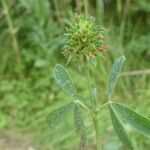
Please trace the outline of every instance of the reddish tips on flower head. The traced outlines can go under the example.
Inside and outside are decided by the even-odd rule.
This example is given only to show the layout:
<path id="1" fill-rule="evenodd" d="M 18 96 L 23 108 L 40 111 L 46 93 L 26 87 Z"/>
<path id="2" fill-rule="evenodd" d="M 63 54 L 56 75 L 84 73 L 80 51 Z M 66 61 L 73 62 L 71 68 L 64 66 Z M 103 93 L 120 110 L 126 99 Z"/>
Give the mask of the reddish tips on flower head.
<path id="1" fill-rule="evenodd" d="M 108 50 L 108 46 L 102 46 L 104 47 L 99 47 L 98 50 L 102 52 L 106 52 Z"/>

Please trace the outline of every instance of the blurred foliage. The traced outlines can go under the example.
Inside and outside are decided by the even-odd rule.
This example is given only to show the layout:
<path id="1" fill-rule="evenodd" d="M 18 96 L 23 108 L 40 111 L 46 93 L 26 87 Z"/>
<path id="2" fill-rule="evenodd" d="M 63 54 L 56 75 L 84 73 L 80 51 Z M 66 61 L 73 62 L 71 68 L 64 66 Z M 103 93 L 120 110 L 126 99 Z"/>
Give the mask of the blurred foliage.
<path id="1" fill-rule="evenodd" d="M 46 113 L 53 109 L 52 105 L 59 106 L 63 104 L 63 100 L 68 98 L 64 93 L 60 92 L 60 88 L 56 84 L 53 77 L 53 69 L 56 63 L 60 63 L 64 64 L 67 62 L 61 54 L 62 45 L 64 41 L 62 37 L 65 27 L 64 20 L 72 17 L 75 12 L 94 16 L 102 27 L 105 27 L 106 41 L 108 42 L 110 51 L 106 54 L 111 63 L 101 60 L 98 64 L 98 69 L 91 68 L 94 72 L 93 77 L 98 88 L 98 96 L 102 104 L 106 97 L 105 91 L 108 69 L 116 56 L 124 52 L 128 60 L 123 70 L 130 71 L 140 69 L 148 69 L 150 53 L 149 51 L 150 45 L 149 29 L 150 25 L 149 15 L 150 17 L 150 5 L 149 0 L 93 0 L 7 0 L 0 0 L 0 61 L 1 59 L 0 68 L 0 131 L 10 131 L 21 136 L 25 134 L 34 139 L 35 145 L 41 146 L 41 149 L 61 149 L 78 149 L 77 141 L 79 140 L 70 125 L 72 121 L 70 117 L 67 123 L 61 125 L 63 129 L 58 128 L 59 135 L 54 131 L 50 131 L 45 120 Z M 137 110 L 150 115 L 149 106 L 150 91 L 149 76 L 144 74 L 140 76 L 131 77 L 122 77 L 117 88 L 118 97 L 124 97 L 120 100 L 125 103 L 129 102 L 130 106 Z M 103 143 L 108 145 L 104 149 L 119 149 L 120 143 L 114 139 L 114 134 L 105 113 L 100 114 L 100 120 L 104 122 L 101 132 Z M 71 74 L 76 81 L 80 81 L 77 89 L 86 96 L 89 93 L 85 90 L 87 87 L 83 72 L 79 74 L 74 70 L 77 69 L 73 66 L 69 66 Z M 147 150 L 150 146 L 148 140 L 142 136 L 135 133 L 135 146 L 141 150 Z M 93 149 L 93 130 L 90 125 L 90 120 L 85 113 L 86 124 L 89 128 L 87 132 L 90 135 L 88 141 L 89 149 Z M 37 137 L 36 142 L 34 137 Z"/>

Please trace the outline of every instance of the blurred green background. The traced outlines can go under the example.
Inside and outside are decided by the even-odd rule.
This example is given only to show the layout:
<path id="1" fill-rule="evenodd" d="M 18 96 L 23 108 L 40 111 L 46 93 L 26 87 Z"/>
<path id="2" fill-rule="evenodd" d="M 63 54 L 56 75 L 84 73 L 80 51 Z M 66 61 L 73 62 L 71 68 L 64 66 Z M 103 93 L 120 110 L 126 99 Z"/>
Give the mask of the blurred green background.
<path id="1" fill-rule="evenodd" d="M 150 33 L 150 4 L 149 0 L 0 0 L 0 149 L 5 150 L 28 150 L 32 149 L 47 150 L 79 150 L 79 138 L 74 129 L 73 124 L 72 114 L 69 115 L 65 123 L 61 124 L 55 131 L 49 128 L 45 120 L 46 115 L 52 110 L 60 106 L 69 101 L 69 99 L 65 94 L 58 86 L 54 80 L 54 75 L 53 71 L 56 63 L 66 64 L 66 60 L 61 53 L 63 44 L 63 40 L 62 36 L 65 29 L 65 24 L 64 20 L 72 17 L 75 12 L 82 13 L 96 17 L 98 24 L 105 28 L 105 38 L 109 46 L 109 52 L 107 52 L 108 62 L 100 58 L 97 68 L 90 68 L 93 72 L 92 77 L 98 90 L 98 98 L 100 105 L 106 101 L 106 95 L 107 79 L 109 70 L 116 57 L 124 53 L 127 59 L 123 68 L 123 72 L 116 89 L 115 100 L 126 104 L 150 119 L 150 69 Z M 108 113 L 105 109 L 99 116 L 99 121 L 101 132 L 101 141 L 104 150 L 120 150 L 124 149 L 114 133 Z M 86 78 L 83 72 L 79 72 L 73 63 L 67 67 L 79 92 L 85 96 L 88 95 Z M 149 138 L 144 136 L 127 126 L 136 150 L 148 150 L 150 146 Z M 84 112 L 85 124 L 87 128 L 88 140 L 88 150 L 94 150 L 94 132 L 92 126 L 90 115 Z"/>

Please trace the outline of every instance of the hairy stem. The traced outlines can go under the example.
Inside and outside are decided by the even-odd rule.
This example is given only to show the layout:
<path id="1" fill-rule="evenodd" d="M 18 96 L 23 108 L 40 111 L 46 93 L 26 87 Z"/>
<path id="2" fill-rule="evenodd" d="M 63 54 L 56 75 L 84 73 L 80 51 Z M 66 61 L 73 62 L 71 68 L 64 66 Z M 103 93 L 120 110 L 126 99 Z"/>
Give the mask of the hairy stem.
<path id="1" fill-rule="evenodd" d="M 109 101 L 105 103 L 96 110 L 98 111 L 93 112 L 93 116 L 92 117 L 94 125 L 96 140 L 96 150 L 102 150 L 102 145 L 100 143 L 100 138 L 99 131 L 99 127 L 98 123 L 97 114 L 101 109 L 105 107 L 110 103 L 112 102 Z"/>
<path id="2" fill-rule="evenodd" d="M 96 143 L 96 150 L 99 150 L 100 149 L 99 138 L 99 130 L 97 117 L 97 113 L 94 113 L 92 117 L 95 131 Z"/>
<path id="3" fill-rule="evenodd" d="M 97 109 L 97 113 L 99 111 L 110 103 L 110 101 L 109 101 L 105 103 Z"/>
<path id="4" fill-rule="evenodd" d="M 85 72 L 86 72 L 87 80 L 89 91 L 89 98 L 91 98 L 91 94 L 92 88 L 91 90 L 92 86 L 91 88 L 92 84 L 91 86 L 90 72 L 88 66 L 84 69 L 86 69 Z"/>
<path id="5" fill-rule="evenodd" d="M 99 133 L 98 126 L 97 115 L 97 111 L 93 110 L 95 111 L 91 111 L 92 115 L 93 122 L 95 131 L 96 145 L 96 150 L 98 150 L 99 146 Z M 85 67 L 86 71 L 85 69 L 88 83 L 89 91 L 90 95 L 89 93 L 89 96 L 91 100 L 91 95 L 92 87 L 91 83 L 90 74 L 88 66 Z"/>
<path id="6" fill-rule="evenodd" d="M 83 108 L 88 109 L 90 109 L 80 101 L 79 100 L 75 102 L 77 103 L 83 107 Z"/>

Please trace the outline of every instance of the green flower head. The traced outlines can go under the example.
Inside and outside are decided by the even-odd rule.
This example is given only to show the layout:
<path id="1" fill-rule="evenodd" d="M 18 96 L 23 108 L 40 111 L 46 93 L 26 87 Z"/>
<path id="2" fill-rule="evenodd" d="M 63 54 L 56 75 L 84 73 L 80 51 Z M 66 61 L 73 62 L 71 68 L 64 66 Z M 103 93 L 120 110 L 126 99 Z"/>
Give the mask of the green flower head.
<path id="1" fill-rule="evenodd" d="M 64 35 L 65 43 L 63 49 L 64 50 L 63 53 L 67 58 L 68 56 L 68 62 L 72 61 L 80 63 L 82 62 L 86 62 L 85 63 L 91 59 L 95 58 L 98 55 L 100 55 L 101 51 L 106 50 L 106 47 L 104 47 L 103 43 L 103 37 L 101 33 L 102 30 L 99 27 L 96 23 L 96 20 L 92 17 L 87 16 L 83 15 L 75 15 L 73 18 L 73 19 L 66 21 L 67 25 L 66 29 L 66 33 Z"/>

